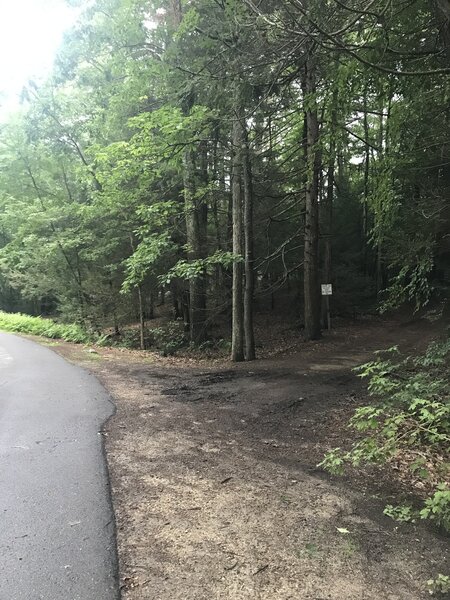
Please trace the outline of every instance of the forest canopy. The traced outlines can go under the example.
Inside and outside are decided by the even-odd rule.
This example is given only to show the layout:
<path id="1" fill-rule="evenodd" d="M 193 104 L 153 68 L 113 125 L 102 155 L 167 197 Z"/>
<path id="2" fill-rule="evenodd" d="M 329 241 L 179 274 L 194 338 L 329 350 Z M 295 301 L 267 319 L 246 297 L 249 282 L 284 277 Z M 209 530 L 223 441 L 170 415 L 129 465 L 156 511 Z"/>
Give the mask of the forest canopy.
<path id="1" fill-rule="evenodd" d="M 98 332 L 111 327 L 118 334 L 125 325 L 140 321 L 140 347 L 147 346 L 145 327 L 160 296 L 170 296 L 174 320 L 181 320 L 190 343 L 203 344 L 218 319 L 229 323 L 233 361 L 255 358 L 254 312 L 282 297 L 288 323 L 301 323 L 305 339 L 318 339 L 325 320 L 320 284 L 333 283 L 333 312 L 344 315 L 376 305 L 385 311 L 407 303 L 416 309 L 432 301 L 445 303 L 450 285 L 450 147 L 449 142 L 450 6 L 447 0 L 98 0 L 78 1 L 81 11 L 77 24 L 67 33 L 47 81 L 29 81 L 23 90 L 21 107 L 0 126 L 0 309 L 57 316 Z"/>

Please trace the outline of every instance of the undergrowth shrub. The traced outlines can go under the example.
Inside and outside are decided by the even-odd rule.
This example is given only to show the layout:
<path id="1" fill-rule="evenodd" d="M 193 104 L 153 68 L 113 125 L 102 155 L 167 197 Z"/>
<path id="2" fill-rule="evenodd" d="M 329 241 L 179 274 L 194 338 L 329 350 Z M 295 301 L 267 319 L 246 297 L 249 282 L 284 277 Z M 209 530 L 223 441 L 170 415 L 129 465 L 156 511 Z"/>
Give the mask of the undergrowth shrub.
<path id="1" fill-rule="evenodd" d="M 410 471 L 412 477 L 430 492 L 421 506 L 405 505 L 399 506 L 387 505 L 384 513 L 399 522 L 413 522 L 417 520 L 430 520 L 450 532 L 450 337 L 445 340 L 431 343 L 426 351 L 421 356 L 401 358 L 397 346 L 376 354 L 376 359 L 355 369 L 360 377 L 367 380 L 369 394 L 374 400 L 371 404 L 357 408 L 348 425 L 361 434 L 348 451 L 337 447 L 328 453 L 320 465 L 333 474 L 341 474 L 347 465 L 358 466 L 370 463 L 398 462 Z M 439 575 L 437 579 L 429 581 L 430 593 L 439 593 L 448 589 L 448 576 Z"/>
<path id="2" fill-rule="evenodd" d="M 180 349 L 186 346 L 188 343 L 184 329 L 184 325 L 182 321 L 170 321 L 162 326 L 151 330 L 151 334 L 153 339 L 153 345 L 165 356 L 173 355 Z"/>
<path id="3" fill-rule="evenodd" d="M 18 313 L 8 313 L 0 311 L 0 330 L 41 336 L 53 339 L 61 339 L 69 342 L 80 343 L 89 343 L 94 341 L 92 336 L 77 324 L 60 324 L 50 319 L 39 317 L 34 317 Z"/>
<path id="4" fill-rule="evenodd" d="M 448 370 L 450 361 L 450 338 L 443 342 L 433 342 L 422 356 L 401 359 L 396 347 L 377 354 L 376 359 L 357 368 L 359 376 L 368 380 L 368 392 L 376 401 L 372 404 L 358 408 L 348 424 L 363 435 L 346 453 L 338 447 L 327 454 L 321 465 L 333 473 L 340 474 L 348 463 L 357 466 L 366 463 L 379 463 L 386 462 L 401 456 L 416 479 L 428 480 L 443 478 L 436 483 L 434 492 L 426 501 L 418 516 L 424 519 L 432 519 L 450 530 L 450 492 L 448 488 L 450 431 L 450 386 Z M 395 511 L 391 508 L 388 512 L 404 521 L 414 517 L 415 513 L 407 510 Z"/>
<path id="5" fill-rule="evenodd" d="M 114 346 L 119 347 L 130 349 L 138 349 L 140 346 L 140 332 L 138 328 L 126 328 L 121 331 L 121 333 L 116 340 L 111 341 L 110 344 Z M 145 330 L 145 337 L 146 345 L 150 344 L 149 343 L 149 339 L 148 332 L 149 331 Z"/>

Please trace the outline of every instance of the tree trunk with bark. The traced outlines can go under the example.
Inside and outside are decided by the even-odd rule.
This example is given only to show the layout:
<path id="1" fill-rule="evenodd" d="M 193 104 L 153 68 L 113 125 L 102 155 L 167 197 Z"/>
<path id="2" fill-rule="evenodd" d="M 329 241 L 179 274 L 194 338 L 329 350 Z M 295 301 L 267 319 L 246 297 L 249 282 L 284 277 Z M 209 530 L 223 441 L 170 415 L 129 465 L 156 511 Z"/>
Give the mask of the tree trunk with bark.
<path id="1" fill-rule="evenodd" d="M 198 198 L 197 187 L 198 177 L 196 160 L 200 154 L 201 161 L 200 175 L 203 176 L 205 148 L 201 148 L 196 152 L 189 146 L 184 150 L 183 161 L 183 177 L 185 208 L 186 238 L 188 249 L 188 261 L 200 260 L 206 257 L 207 204 L 204 198 Z M 204 341 L 207 335 L 206 326 L 206 284 L 205 273 L 189 281 L 189 301 L 183 300 L 183 311 L 185 323 L 185 328 L 189 326 L 189 337 L 191 342 L 198 344 Z M 179 27 L 183 17 L 181 0 L 170 0 L 170 13 L 174 27 Z M 188 116 L 194 103 L 194 94 L 188 94 L 180 104 L 184 115 Z M 188 305 L 189 316 L 188 323 L 186 311 Z"/>
<path id="2" fill-rule="evenodd" d="M 145 351 L 145 325 L 144 304 L 142 288 L 139 284 L 137 287 L 138 307 L 139 315 L 139 319 L 140 349 Z"/>
<path id="3" fill-rule="evenodd" d="M 243 135 L 243 114 L 241 102 L 240 83 L 236 82 L 235 91 L 232 136 L 233 153 L 232 172 L 232 239 L 234 255 L 242 257 L 244 253 L 243 232 L 242 162 L 244 140 Z M 244 321 L 243 298 L 243 282 L 244 266 L 242 260 L 235 260 L 233 264 L 232 291 L 232 340 L 231 361 L 239 362 L 244 360 Z"/>
<path id="4" fill-rule="evenodd" d="M 196 173 L 196 165 L 192 149 L 186 149 L 184 156 L 184 183 L 186 228 L 188 252 L 188 260 L 194 261 L 204 259 L 206 255 L 205 248 L 207 217 L 207 206 L 203 199 L 197 198 Z M 206 285 L 204 272 L 197 277 L 190 279 L 189 285 L 190 299 L 190 341 L 197 344 L 203 342 L 206 337 Z"/>
<path id="5" fill-rule="evenodd" d="M 139 332 L 140 342 L 140 349 L 143 350 L 145 349 L 145 323 L 144 302 L 143 293 L 141 284 L 137 284 L 136 288 L 138 303 Z M 130 247 L 133 254 L 135 253 L 136 249 L 135 241 L 132 232 L 129 236 L 130 243 Z"/>
<path id="6" fill-rule="evenodd" d="M 323 268 L 324 274 L 324 283 L 332 283 L 332 259 L 333 237 L 333 209 L 335 181 L 336 147 L 337 121 L 338 117 L 337 109 L 338 95 L 335 90 L 332 99 L 330 131 L 330 138 L 327 171 L 327 186 L 324 198 L 323 216 L 324 218 L 324 239 L 325 237 L 324 250 Z"/>
<path id="7" fill-rule="evenodd" d="M 314 65 L 312 57 L 308 57 L 305 70 L 304 91 L 308 105 L 306 112 L 306 147 L 307 167 L 308 171 L 305 200 L 304 264 L 304 328 L 305 339 L 310 340 L 318 339 L 321 335 L 320 318 L 319 246 L 318 191 L 318 180 L 320 164 L 320 159 L 318 147 L 319 133 L 317 110 L 315 95 L 316 90 Z"/>
<path id="8" fill-rule="evenodd" d="M 249 144 L 247 134 L 245 130 L 245 145 L 243 149 L 243 172 L 244 194 L 244 234 L 245 256 L 244 268 L 245 274 L 244 305 L 244 327 L 245 349 L 245 359 L 248 361 L 255 359 L 255 344 L 253 320 L 253 304 L 255 280 L 254 265 L 254 248 L 253 225 L 253 205 L 254 203 L 252 169 Z"/>
<path id="9" fill-rule="evenodd" d="M 370 147 L 368 143 L 366 143 L 365 148 L 364 171 L 363 209 L 362 222 L 362 233 L 363 255 L 363 269 L 364 273 L 368 273 L 368 236 L 369 232 L 368 215 L 369 184 L 370 164 Z M 363 107 L 364 113 L 363 117 L 364 135 L 366 142 L 369 140 L 369 130 L 367 98 L 368 89 L 366 85 L 364 93 Z"/>

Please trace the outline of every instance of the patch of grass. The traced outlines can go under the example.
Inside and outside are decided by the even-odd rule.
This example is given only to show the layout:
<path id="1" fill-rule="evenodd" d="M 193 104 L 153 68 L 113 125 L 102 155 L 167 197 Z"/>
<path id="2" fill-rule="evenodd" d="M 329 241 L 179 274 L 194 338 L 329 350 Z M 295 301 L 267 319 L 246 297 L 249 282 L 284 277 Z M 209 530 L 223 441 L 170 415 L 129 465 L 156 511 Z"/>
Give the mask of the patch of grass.
<path id="1" fill-rule="evenodd" d="M 8 313 L 0 311 L 0 330 L 12 332 L 28 334 L 45 337 L 53 339 L 61 339 L 65 341 L 77 343 L 88 343 L 94 341 L 90 335 L 77 324 L 60 324 L 50 319 L 39 317 L 34 317 L 19 313 Z"/>
<path id="2" fill-rule="evenodd" d="M 308 557 L 309 558 L 317 558 L 320 554 L 320 549 L 317 544 L 313 543 L 306 543 L 305 545 L 304 552 Z"/>
<path id="3" fill-rule="evenodd" d="M 347 539 L 343 542 L 342 547 L 342 551 L 343 555 L 349 558 L 350 558 L 359 551 L 359 546 L 357 542 L 353 540 L 349 539 Z"/>
<path id="4" fill-rule="evenodd" d="M 280 499 L 284 504 L 289 505 L 293 502 L 292 501 L 288 496 L 283 495 L 279 497 L 281 498 Z"/>
<path id="5" fill-rule="evenodd" d="M 84 353 L 83 358 L 85 360 L 95 361 L 99 361 L 102 360 L 102 356 L 95 352 L 96 353 L 92 353 L 88 351 Z"/>

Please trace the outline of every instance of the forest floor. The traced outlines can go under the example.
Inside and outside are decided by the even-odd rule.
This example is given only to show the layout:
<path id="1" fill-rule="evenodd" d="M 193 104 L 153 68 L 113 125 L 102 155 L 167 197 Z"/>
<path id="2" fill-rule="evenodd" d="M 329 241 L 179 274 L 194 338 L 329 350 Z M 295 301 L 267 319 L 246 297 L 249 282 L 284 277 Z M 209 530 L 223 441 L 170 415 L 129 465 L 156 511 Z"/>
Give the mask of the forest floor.
<path id="1" fill-rule="evenodd" d="M 425 580 L 450 570 L 448 540 L 423 525 L 400 525 L 383 515 L 383 507 L 404 494 L 402 484 L 390 468 L 354 471 L 341 478 L 329 476 L 317 467 L 327 449 L 348 445 L 351 434 L 345 425 L 356 406 L 368 400 L 363 384 L 350 370 L 371 357 L 373 351 L 398 344 L 409 352 L 424 346 L 434 332 L 426 321 L 407 324 L 375 320 L 343 325 L 319 342 L 299 344 L 290 352 L 241 365 L 173 357 L 164 359 L 156 355 L 109 348 L 89 349 L 61 342 L 54 349 L 95 373 L 116 400 L 117 412 L 104 429 L 117 524 L 123 600 L 416 600 L 429 597 Z"/>

